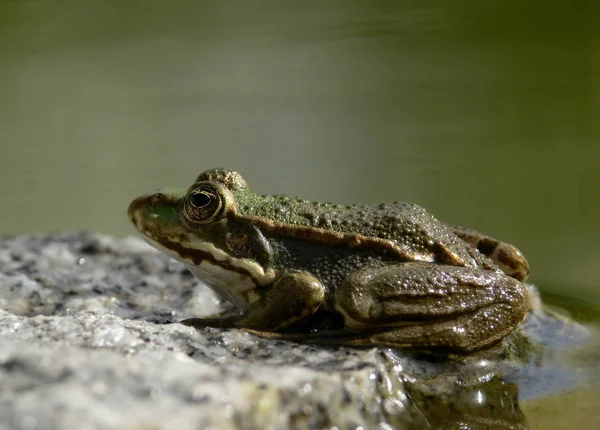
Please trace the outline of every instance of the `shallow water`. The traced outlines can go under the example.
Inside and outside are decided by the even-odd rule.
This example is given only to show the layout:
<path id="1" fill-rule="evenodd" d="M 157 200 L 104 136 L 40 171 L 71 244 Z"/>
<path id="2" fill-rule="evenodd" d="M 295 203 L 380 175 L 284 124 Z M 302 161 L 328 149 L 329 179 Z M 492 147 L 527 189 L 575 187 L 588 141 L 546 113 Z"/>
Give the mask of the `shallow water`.
<path id="1" fill-rule="evenodd" d="M 239 170 L 253 189 L 266 194 L 283 193 L 343 203 L 373 203 L 398 200 L 418 202 L 445 221 L 465 225 L 516 244 L 531 261 L 533 281 L 552 304 L 597 327 L 600 304 L 597 269 L 600 258 L 600 163 L 600 27 L 598 7 L 590 2 L 477 2 L 354 1 L 285 3 L 266 1 L 205 1 L 30 0 L 0 2 L 0 143 L 0 192 L 4 198 L 0 234 L 85 229 L 121 235 L 134 233 L 124 213 L 132 197 L 162 186 L 187 186 L 206 167 L 225 166 Z M 541 417 L 550 410 L 582 428 L 599 415 L 591 403 L 596 397 L 576 393 L 578 409 L 561 396 L 526 408 L 532 416 Z"/>
<path id="2" fill-rule="evenodd" d="M 600 385 L 595 385 L 557 395 L 522 403 L 521 407 L 528 419 L 531 430 L 544 429 L 567 429 L 574 428 L 590 430 L 596 429 L 600 427 L 600 420 L 598 412 L 598 393 L 600 389 Z"/>
<path id="3" fill-rule="evenodd" d="M 600 428 L 600 415 L 598 408 L 600 404 L 598 397 L 600 390 L 600 307 L 599 303 L 569 296 L 550 293 L 542 294 L 543 301 L 551 308 L 575 320 L 591 330 L 592 337 L 590 341 L 580 346 L 575 346 L 567 356 L 567 367 L 574 369 L 579 375 L 585 375 L 586 382 L 570 388 L 566 385 L 562 390 L 543 397 L 521 398 L 520 405 L 526 417 L 531 429 L 566 429 L 570 428 L 587 429 L 595 429 Z"/>

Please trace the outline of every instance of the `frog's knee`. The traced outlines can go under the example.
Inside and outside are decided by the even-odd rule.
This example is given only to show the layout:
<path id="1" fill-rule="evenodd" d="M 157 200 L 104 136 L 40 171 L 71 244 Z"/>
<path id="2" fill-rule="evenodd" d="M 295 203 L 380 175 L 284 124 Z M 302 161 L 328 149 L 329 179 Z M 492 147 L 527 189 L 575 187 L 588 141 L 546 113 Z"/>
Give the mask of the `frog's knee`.
<path id="1" fill-rule="evenodd" d="M 351 328 L 359 328 L 371 325 L 372 315 L 373 308 L 377 305 L 374 301 L 376 299 L 369 288 L 365 288 L 372 276 L 368 271 L 363 271 L 351 275 L 337 288 L 334 294 L 334 309 L 343 316 L 345 326 Z"/>

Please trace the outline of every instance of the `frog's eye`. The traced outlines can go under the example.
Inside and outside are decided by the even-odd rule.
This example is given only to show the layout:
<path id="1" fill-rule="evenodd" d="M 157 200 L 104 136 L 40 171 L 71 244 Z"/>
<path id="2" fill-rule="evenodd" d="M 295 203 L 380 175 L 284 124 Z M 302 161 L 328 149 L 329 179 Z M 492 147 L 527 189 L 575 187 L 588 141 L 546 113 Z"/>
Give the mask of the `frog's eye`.
<path id="1" fill-rule="evenodd" d="M 184 215 L 191 222 L 204 224 L 218 220 L 223 212 L 224 202 L 219 193 L 212 187 L 206 185 L 189 192 L 185 202 Z"/>
<path id="2" fill-rule="evenodd" d="M 203 208 L 209 205 L 214 198 L 214 196 L 205 191 L 197 193 L 190 196 L 189 200 L 191 204 L 194 208 L 199 209 Z"/>

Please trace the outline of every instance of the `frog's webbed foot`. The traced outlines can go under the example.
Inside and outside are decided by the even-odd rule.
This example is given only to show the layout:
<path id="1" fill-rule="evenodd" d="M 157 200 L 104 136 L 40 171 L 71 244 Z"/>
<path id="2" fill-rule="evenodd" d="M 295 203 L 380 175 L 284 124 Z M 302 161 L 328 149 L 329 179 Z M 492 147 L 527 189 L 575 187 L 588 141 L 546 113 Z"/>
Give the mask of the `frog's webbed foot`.
<path id="1" fill-rule="evenodd" d="M 298 272 L 286 274 L 280 277 L 268 291 L 241 313 L 221 318 L 192 318 L 181 321 L 183 324 L 196 327 L 241 328 L 248 328 L 267 333 L 288 327 L 298 321 L 314 314 L 323 302 L 325 293 L 324 286 L 312 275 Z"/>
<path id="2" fill-rule="evenodd" d="M 360 271 L 348 277 L 336 291 L 334 300 L 336 309 L 344 315 L 345 325 L 355 334 L 343 343 L 351 345 L 382 345 L 431 349 L 440 349 L 462 353 L 466 353 L 487 348 L 497 343 L 521 323 L 529 310 L 529 297 L 525 286 L 515 279 L 500 273 L 470 268 L 426 263 L 411 262 Z"/>
<path id="3" fill-rule="evenodd" d="M 526 281 L 530 272 L 529 263 L 519 249 L 513 245 L 498 240 L 474 230 L 463 227 L 451 225 L 447 225 L 453 233 L 470 246 L 491 259 L 506 274 L 522 282 Z"/>

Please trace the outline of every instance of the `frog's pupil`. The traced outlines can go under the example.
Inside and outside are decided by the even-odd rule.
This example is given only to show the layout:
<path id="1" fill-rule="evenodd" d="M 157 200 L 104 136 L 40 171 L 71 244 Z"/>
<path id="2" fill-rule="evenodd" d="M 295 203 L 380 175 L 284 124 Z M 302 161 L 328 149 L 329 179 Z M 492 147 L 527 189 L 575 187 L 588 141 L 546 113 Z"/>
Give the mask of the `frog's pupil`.
<path id="1" fill-rule="evenodd" d="M 209 204 L 211 200 L 210 196 L 204 193 L 198 193 L 191 196 L 190 200 L 193 206 L 200 208 L 205 206 Z"/>

